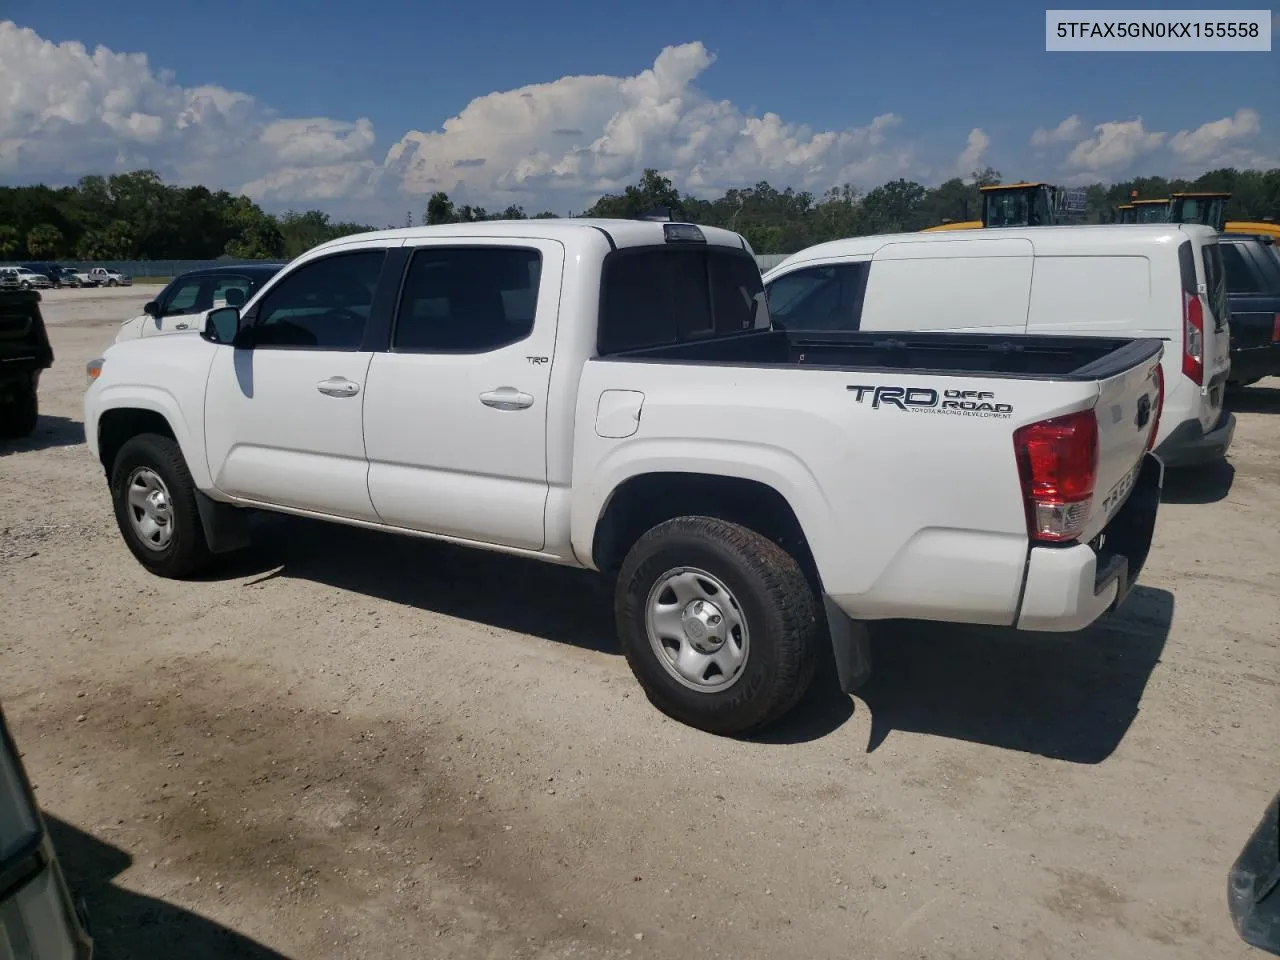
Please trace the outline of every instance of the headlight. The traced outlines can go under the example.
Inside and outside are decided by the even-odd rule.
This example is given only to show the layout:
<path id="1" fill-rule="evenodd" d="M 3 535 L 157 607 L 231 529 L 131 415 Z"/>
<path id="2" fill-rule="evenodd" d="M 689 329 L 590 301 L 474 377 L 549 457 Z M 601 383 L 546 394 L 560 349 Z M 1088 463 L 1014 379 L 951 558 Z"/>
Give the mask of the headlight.
<path id="1" fill-rule="evenodd" d="M 101 374 L 105 359 L 100 357 L 89 361 L 86 365 L 86 375 L 87 385 L 91 386 Z"/>

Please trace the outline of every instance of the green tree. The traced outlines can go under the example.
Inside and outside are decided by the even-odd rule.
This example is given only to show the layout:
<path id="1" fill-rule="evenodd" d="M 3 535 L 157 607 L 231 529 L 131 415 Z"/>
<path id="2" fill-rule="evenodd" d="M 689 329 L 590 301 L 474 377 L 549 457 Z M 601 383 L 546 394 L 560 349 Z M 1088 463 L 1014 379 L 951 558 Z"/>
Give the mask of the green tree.
<path id="1" fill-rule="evenodd" d="M 46 223 L 38 225 L 30 230 L 27 236 L 26 244 L 29 255 L 34 258 L 55 258 L 60 254 L 64 241 L 61 231 L 55 226 Z"/>
<path id="2" fill-rule="evenodd" d="M 429 198 L 424 219 L 424 225 L 434 225 L 455 222 L 455 211 L 454 206 L 445 192 L 440 191 L 435 193 Z"/>
<path id="3" fill-rule="evenodd" d="M 16 253 L 20 244 L 20 235 L 18 229 L 9 224 L 0 224 L 0 259 L 11 259 Z"/>
<path id="4" fill-rule="evenodd" d="M 971 173 L 971 178 L 977 187 L 996 185 L 1002 183 L 1002 176 L 1001 172 L 989 166 L 980 169 Z"/>

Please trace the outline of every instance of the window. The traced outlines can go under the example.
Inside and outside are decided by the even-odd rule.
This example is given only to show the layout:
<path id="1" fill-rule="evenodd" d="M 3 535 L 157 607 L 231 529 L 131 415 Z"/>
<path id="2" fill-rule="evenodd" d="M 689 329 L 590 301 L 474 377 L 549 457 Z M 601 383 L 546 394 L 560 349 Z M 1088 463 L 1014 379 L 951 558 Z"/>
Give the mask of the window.
<path id="1" fill-rule="evenodd" d="M 868 264 L 860 263 L 822 266 L 794 271 L 771 282 L 768 293 L 770 314 L 776 327 L 793 330 L 857 330 L 862 296 Z"/>
<path id="2" fill-rule="evenodd" d="M 211 309 L 212 304 L 208 297 L 209 278 L 205 277 L 192 277 L 176 281 L 167 298 L 163 311 L 164 316 L 178 316 L 191 314 Z"/>
<path id="3" fill-rule="evenodd" d="M 496 350 L 527 338 L 533 330 L 541 272 L 541 254 L 530 248 L 485 246 L 481 247 L 423 247 L 414 251 L 406 276 L 392 336 L 392 350 L 410 352 L 479 353 Z"/>
<path id="4" fill-rule="evenodd" d="M 360 347 L 386 254 L 385 249 L 356 251 L 338 254 L 307 263 L 284 277 L 266 297 L 258 310 L 253 339 L 254 347 L 285 347 L 333 350 L 356 350 Z"/>
<path id="5" fill-rule="evenodd" d="M 758 266 L 749 254 L 724 248 L 686 246 L 675 248 L 665 246 L 624 250 L 608 255 L 603 276 L 597 351 L 602 355 L 646 347 L 769 328 L 769 315 Z"/>
<path id="6" fill-rule="evenodd" d="M 1204 272 L 1208 304 L 1215 320 L 1215 330 L 1222 331 L 1224 322 L 1229 319 L 1229 308 L 1221 249 L 1223 245 L 1216 243 L 1209 243 L 1201 248 L 1201 253 Z"/>
<path id="7" fill-rule="evenodd" d="M 1238 245 L 1231 243 L 1219 243 L 1219 247 L 1226 277 L 1227 289 L 1229 293 L 1260 293 L 1261 288 L 1254 273 Z"/>
<path id="8" fill-rule="evenodd" d="M 211 300 L 213 306 L 242 306 L 248 299 L 253 286 L 248 277 L 237 275 L 226 275 L 212 278 L 212 291 Z M 234 294 L 228 302 L 228 291 L 239 291 L 238 299 Z"/>

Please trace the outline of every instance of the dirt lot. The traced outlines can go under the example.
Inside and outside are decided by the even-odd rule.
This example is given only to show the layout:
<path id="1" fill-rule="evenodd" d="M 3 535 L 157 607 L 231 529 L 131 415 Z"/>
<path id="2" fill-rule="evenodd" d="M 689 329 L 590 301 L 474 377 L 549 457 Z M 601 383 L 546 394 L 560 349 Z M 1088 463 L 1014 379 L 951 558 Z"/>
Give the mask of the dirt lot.
<path id="1" fill-rule="evenodd" d="M 214 579 L 184 584 L 151 578 L 133 561 L 114 530 L 103 476 L 82 445 L 83 366 L 154 290 L 48 292 L 45 296 L 57 361 L 42 385 L 44 416 L 35 438 L 0 451 L 0 693 L 72 880 L 88 902 L 103 957 L 604 958 L 1248 958 L 1225 913 L 1225 873 L 1280 782 L 1275 731 L 1280 728 L 1280 552 L 1280 385 L 1274 380 L 1244 396 L 1231 467 L 1169 480 L 1155 548 L 1140 589 L 1116 618 L 1080 636 L 1036 640 L 1003 632 L 892 624 L 876 637 L 877 675 L 861 699 L 846 699 L 824 680 L 796 718 L 758 743 L 715 739 L 663 719 L 639 693 L 613 643 L 608 586 L 571 570 L 284 519 L 264 525 L 258 548 Z"/>

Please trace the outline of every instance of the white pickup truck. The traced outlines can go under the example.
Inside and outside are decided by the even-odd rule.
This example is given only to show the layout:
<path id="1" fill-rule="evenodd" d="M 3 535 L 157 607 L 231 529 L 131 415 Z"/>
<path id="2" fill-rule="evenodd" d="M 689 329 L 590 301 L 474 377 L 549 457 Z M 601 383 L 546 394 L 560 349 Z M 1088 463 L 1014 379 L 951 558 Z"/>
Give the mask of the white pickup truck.
<path id="1" fill-rule="evenodd" d="M 121 534 L 138 561 L 159 576 L 186 578 L 246 542 L 243 508 L 263 509 L 433 538 L 616 574 L 616 625 L 628 663 L 652 701 L 668 715 L 711 732 L 740 735 L 776 721 L 798 701 L 814 674 L 821 636 L 830 635 L 842 688 L 851 693 L 868 675 L 866 620 L 909 618 L 1075 632 L 1124 600 L 1148 555 L 1162 480 L 1162 464 L 1148 452 L 1161 412 L 1160 341 L 991 334 L 798 334 L 772 329 L 757 264 L 739 234 L 689 224 L 614 220 L 532 220 L 411 228 L 340 238 L 295 259 L 242 307 L 213 310 L 200 336 L 138 339 L 113 345 L 90 366 L 83 416 L 89 447 L 106 472 Z"/>

